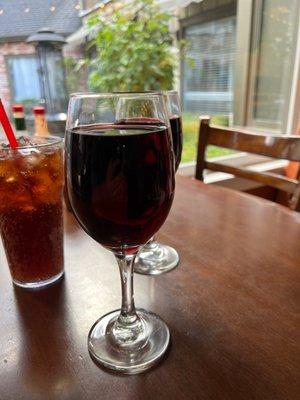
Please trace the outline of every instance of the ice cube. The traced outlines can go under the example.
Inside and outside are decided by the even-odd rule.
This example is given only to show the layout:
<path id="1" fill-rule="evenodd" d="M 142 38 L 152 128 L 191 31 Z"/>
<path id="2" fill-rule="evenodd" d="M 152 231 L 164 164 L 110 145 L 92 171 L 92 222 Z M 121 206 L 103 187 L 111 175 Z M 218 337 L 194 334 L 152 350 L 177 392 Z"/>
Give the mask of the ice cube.
<path id="1" fill-rule="evenodd" d="M 34 145 L 33 141 L 28 137 L 25 136 L 21 136 L 17 138 L 17 141 L 19 145 L 19 147 L 31 146 Z"/>
<path id="2" fill-rule="evenodd" d="M 8 149 L 10 149 L 10 145 L 3 142 L 0 142 L 0 161 L 1 159 L 3 160 L 7 158 L 9 153 L 7 150 Z"/>
<path id="3" fill-rule="evenodd" d="M 18 179 L 17 180 L 17 176 L 14 176 L 12 175 L 6 178 L 6 183 L 16 183 Z"/>
<path id="4" fill-rule="evenodd" d="M 42 164 L 40 163 L 44 162 L 46 157 L 42 154 L 38 152 L 31 152 L 31 154 L 26 157 L 26 162 L 31 166 L 29 167 L 34 168 Z"/>
<path id="5" fill-rule="evenodd" d="M 35 210 L 35 209 L 34 205 L 28 204 L 26 204 L 22 206 L 22 210 L 26 212 L 31 212 Z"/>
<path id="6" fill-rule="evenodd" d="M 10 146 L 8 143 L 1 142 L 0 145 L 0 150 L 5 150 L 11 147 Z"/>

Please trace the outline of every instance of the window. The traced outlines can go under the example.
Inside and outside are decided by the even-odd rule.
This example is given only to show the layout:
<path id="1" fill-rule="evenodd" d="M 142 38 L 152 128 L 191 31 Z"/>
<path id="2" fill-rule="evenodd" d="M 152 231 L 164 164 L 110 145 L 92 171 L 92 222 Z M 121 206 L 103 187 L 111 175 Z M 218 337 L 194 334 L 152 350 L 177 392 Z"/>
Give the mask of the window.
<path id="1" fill-rule="evenodd" d="M 250 79 L 248 107 L 248 112 L 246 124 L 250 126 L 263 128 L 267 127 L 279 132 L 286 132 L 289 103 L 293 76 L 299 14 L 299 0 L 264 0 L 257 3 L 254 9 L 254 18 L 251 38 L 252 44 L 251 49 L 250 68 L 249 75 Z"/>
<path id="2" fill-rule="evenodd" d="M 190 26 L 188 21 L 184 22 L 183 29 L 184 37 L 191 42 L 187 56 L 195 60 L 195 68 L 191 68 L 186 61 L 183 66 L 182 79 L 182 97 L 184 110 L 193 113 L 187 116 L 195 122 L 195 114 L 209 114 L 215 118 L 213 122 L 219 125 L 226 125 L 220 119 L 232 113 L 232 125 L 245 127 L 253 131 L 294 133 L 299 119 L 300 89 L 300 31 L 299 24 L 300 0 L 238 0 L 236 16 L 227 13 L 226 17 L 218 11 L 217 1 L 203 0 L 200 4 L 204 5 L 213 4 L 207 19 L 204 12 L 196 17 L 201 18 L 201 24 Z M 240 153 L 228 156 L 225 162 L 233 166 L 248 166 L 261 163 L 266 170 L 274 168 L 266 158 L 252 154 Z M 197 139 L 198 123 L 193 130 L 189 120 L 184 127 L 184 144 L 187 148 L 190 142 L 195 147 L 194 135 Z M 194 172 L 192 163 L 185 168 L 188 174 Z M 191 157 L 182 159 L 190 162 L 194 157 L 194 152 Z M 190 9 L 191 14 L 187 14 L 189 21 L 193 17 Z M 212 156 L 221 155 L 210 152 Z M 197 20 L 195 15 L 193 21 Z"/>
<path id="3" fill-rule="evenodd" d="M 25 55 L 23 56 L 17 56 L 9 57 L 7 61 L 11 87 L 12 91 L 13 99 L 15 102 L 34 101 L 39 101 L 41 97 L 41 92 L 39 79 L 38 72 L 38 65 L 36 56 L 29 56 Z"/>
<path id="4" fill-rule="evenodd" d="M 183 76 L 183 106 L 185 111 L 195 112 L 198 114 L 230 114 L 232 111 L 232 91 L 233 69 L 235 53 L 235 16 L 231 17 L 212 21 L 188 27 L 185 30 L 185 37 L 188 42 L 187 62 L 185 62 Z"/>

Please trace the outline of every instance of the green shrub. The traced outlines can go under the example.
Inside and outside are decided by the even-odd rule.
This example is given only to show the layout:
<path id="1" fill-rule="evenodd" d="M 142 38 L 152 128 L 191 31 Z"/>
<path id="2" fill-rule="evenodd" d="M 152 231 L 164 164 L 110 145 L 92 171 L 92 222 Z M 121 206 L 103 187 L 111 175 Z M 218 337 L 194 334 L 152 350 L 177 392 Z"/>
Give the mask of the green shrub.
<path id="1" fill-rule="evenodd" d="M 136 0 L 107 16 L 100 12 L 90 18 L 88 24 L 92 31 L 96 32 L 92 45 L 95 45 L 96 57 L 88 62 L 90 66 L 89 83 L 91 89 L 97 91 L 138 91 L 171 89 L 173 81 L 173 70 L 175 61 L 174 52 L 172 48 L 172 38 L 169 31 L 169 25 L 170 15 L 161 11 L 154 0 Z"/>

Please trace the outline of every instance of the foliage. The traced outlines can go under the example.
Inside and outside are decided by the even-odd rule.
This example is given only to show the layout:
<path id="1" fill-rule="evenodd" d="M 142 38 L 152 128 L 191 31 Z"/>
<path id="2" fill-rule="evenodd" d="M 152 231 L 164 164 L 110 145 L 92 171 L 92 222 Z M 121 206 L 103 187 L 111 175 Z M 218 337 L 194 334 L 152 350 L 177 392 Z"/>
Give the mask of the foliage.
<path id="1" fill-rule="evenodd" d="M 67 93 L 73 93 L 79 91 L 79 82 L 83 67 L 85 66 L 85 60 L 78 60 L 71 57 L 64 57 L 63 61 L 65 70 L 65 74 L 66 84 Z"/>
<path id="2" fill-rule="evenodd" d="M 96 57 L 88 62 L 90 66 L 89 83 L 91 89 L 97 91 L 138 91 L 171 89 L 173 81 L 173 70 L 175 62 L 175 55 L 172 46 L 172 38 L 169 32 L 169 25 L 170 15 L 161 12 L 154 0 L 133 0 L 121 9 L 110 15 L 106 15 L 102 12 L 91 16 L 88 22 L 90 29 L 95 32 L 95 38 L 91 44 L 95 46 Z"/>

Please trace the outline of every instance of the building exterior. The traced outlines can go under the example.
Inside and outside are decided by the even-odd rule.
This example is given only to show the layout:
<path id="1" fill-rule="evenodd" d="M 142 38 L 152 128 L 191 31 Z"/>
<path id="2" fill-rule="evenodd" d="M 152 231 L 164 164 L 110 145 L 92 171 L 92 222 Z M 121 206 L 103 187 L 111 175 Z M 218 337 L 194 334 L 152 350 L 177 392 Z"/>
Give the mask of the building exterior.
<path id="1" fill-rule="evenodd" d="M 9 108 L 13 102 L 21 102 L 30 105 L 43 101 L 42 96 L 37 56 L 35 48 L 30 44 L 26 43 L 27 38 L 42 28 L 46 27 L 66 37 L 78 29 L 81 23 L 79 16 L 80 4 L 74 0 L 28 0 L 20 4 L 19 0 L 0 1 L 0 95 L 4 102 L 5 106 Z M 54 93 L 56 89 L 55 84 L 55 74 L 49 77 Z M 72 54 L 71 49 L 66 48 L 66 54 Z M 58 62 L 53 59 L 53 63 Z"/>

